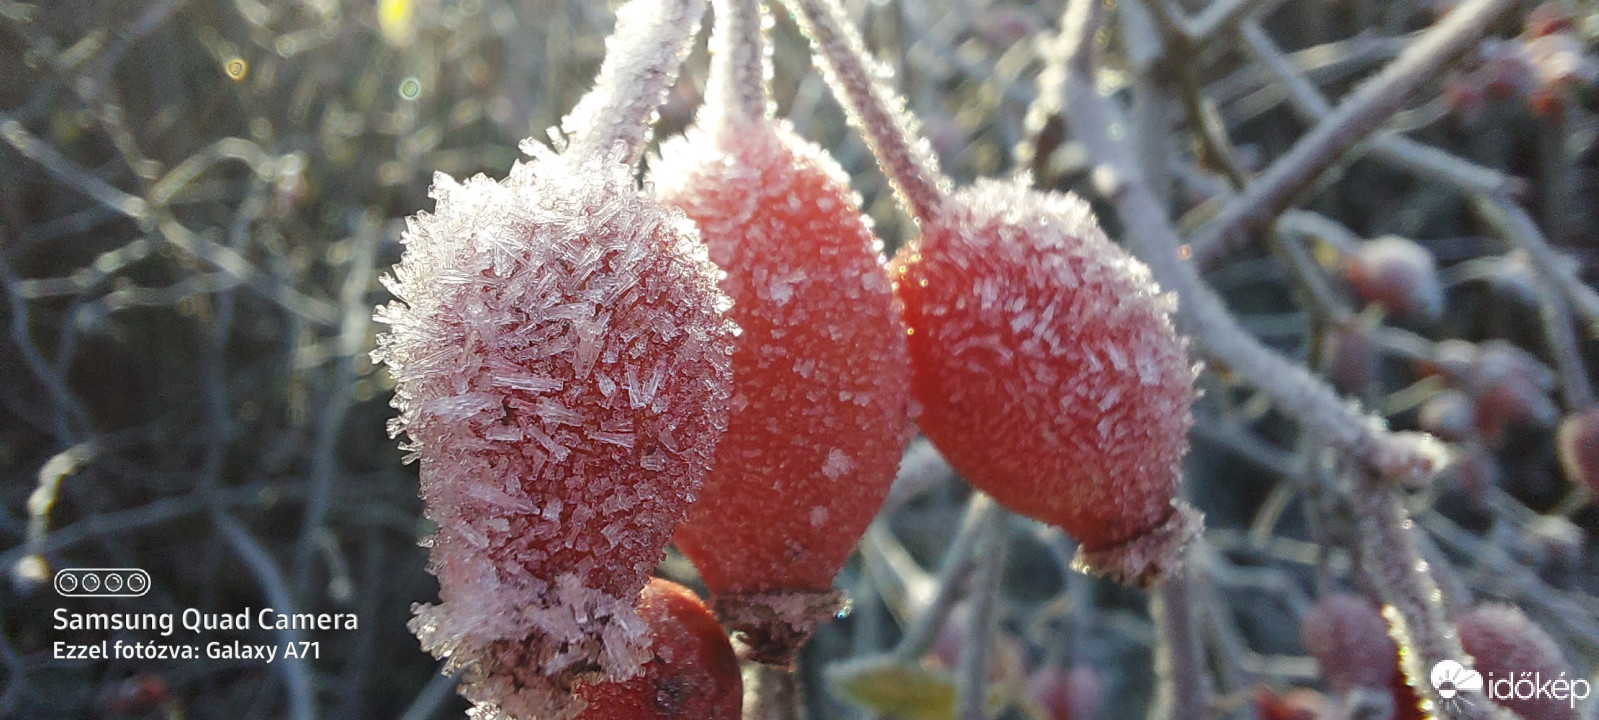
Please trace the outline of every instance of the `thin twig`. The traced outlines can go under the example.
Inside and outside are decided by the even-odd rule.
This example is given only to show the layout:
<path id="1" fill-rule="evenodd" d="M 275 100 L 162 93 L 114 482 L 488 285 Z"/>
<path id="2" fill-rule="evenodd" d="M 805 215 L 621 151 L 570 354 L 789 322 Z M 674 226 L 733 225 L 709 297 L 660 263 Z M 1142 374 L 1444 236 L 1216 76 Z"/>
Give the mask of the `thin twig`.
<path id="1" fill-rule="evenodd" d="M 979 493 L 972 496 L 962 523 L 943 559 L 934 594 L 907 628 L 893 653 L 900 659 L 909 662 L 918 661 L 933 645 L 951 610 L 959 599 L 966 580 L 976 565 L 973 555 L 985 527 L 994 522 L 993 518 L 1003 516 L 1003 511 L 988 496 Z"/>
<path id="2" fill-rule="evenodd" d="M 1411 95 L 1457 56 L 1475 45 L 1498 17 L 1517 5 L 1520 0 L 1470 0 L 1452 9 L 1442 20 L 1411 43 L 1399 57 L 1358 89 L 1245 189 L 1237 199 L 1197 232 L 1191 244 L 1197 262 L 1203 267 L 1248 242 L 1253 232 L 1272 219 L 1326 169 L 1341 160 L 1348 149 L 1378 129 L 1387 118 L 1402 108 Z"/>
<path id="3" fill-rule="evenodd" d="M 1152 720 L 1201 720 L 1207 716 L 1209 697 L 1204 649 L 1194 615 L 1193 587 L 1199 567 L 1190 548 L 1190 561 L 1163 579 L 1151 603 L 1151 614 L 1158 629 L 1155 660 L 1156 686 L 1148 717 Z"/>
<path id="4" fill-rule="evenodd" d="M 298 607 L 280 570 L 268 551 L 228 513 L 219 510 L 212 513 L 213 523 L 222 534 L 229 547 L 251 572 L 274 610 L 292 616 Z M 289 700 L 288 716 L 294 720 L 315 720 L 318 716 L 314 682 L 309 659 L 302 657 L 295 659 L 283 659 L 273 664 L 286 684 Z M 274 630 L 282 643 L 298 643 L 304 640 L 304 632 L 291 628 Z"/>
<path id="5" fill-rule="evenodd" d="M 974 585 L 967 625 L 964 630 L 956 675 L 955 718 L 959 720 L 985 720 L 987 700 L 986 683 L 990 645 L 993 639 L 1003 569 L 1008 541 L 1004 512 L 989 512 L 983 517 L 980 532 L 984 537 L 977 560 L 978 565 L 972 579 Z"/>
<path id="6" fill-rule="evenodd" d="M 1590 334 L 1599 336 L 1599 296 L 1579 279 L 1571 265 L 1557 255 L 1531 216 L 1520 206 L 1503 198 L 1477 197 L 1473 203 L 1479 214 L 1509 242 L 1526 253 L 1543 282 L 1538 285 L 1546 337 L 1562 379 L 1562 389 L 1569 409 L 1585 408 L 1592 400 L 1592 391 L 1585 366 L 1569 324 L 1567 308 L 1576 308 L 1588 322 Z"/>
<path id="7" fill-rule="evenodd" d="M 358 220 L 355 234 L 349 241 L 356 247 L 340 294 L 343 311 L 336 358 L 330 375 L 327 396 L 318 425 L 307 474 L 309 491 L 293 562 L 297 596 L 305 597 L 311 575 L 309 568 L 315 547 L 314 540 L 322 530 L 328 515 L 337 464 L 338 439 L 345 423 L 345 418 L 354 401 L 353 389 L 356 379 L 355 359 L 364 344 L 372 315 L 367 297 L 380 230 L 377 219 L 366 214 Z"/>

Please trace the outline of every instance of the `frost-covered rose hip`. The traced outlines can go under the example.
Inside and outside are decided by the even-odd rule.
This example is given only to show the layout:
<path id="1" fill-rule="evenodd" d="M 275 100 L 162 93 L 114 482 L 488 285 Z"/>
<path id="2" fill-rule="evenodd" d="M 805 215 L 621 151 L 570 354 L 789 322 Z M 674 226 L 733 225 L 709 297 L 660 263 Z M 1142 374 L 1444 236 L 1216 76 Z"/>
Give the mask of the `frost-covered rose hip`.
<path id="1" fill-rule="evenodd" d="M 1484 605 L 1475 607 L 1460 616 L 1457 623 L 1462 648 L 1475 659 L 1475 669 L 1483 675 L 1485 684 L 1508 680 L 1512 683 L 1537 676 L 1551 680 L 1564 676 L 1569 679 L 1573 676 L 1556 643 L 1542 628 L 1532 622 L 1518 609 L 1505 605 Z M 1495 701 L 1527 720 L 1570 720 L 1576 716 L 1568 698 L 1536 693 L 1512 692 L 1494 692 Z"/>
<path id="2" fill-rule="evenodd" d="M 920 428 L 964 477 L 1013 511 L 1059 526 L 1079 540 L 1083 565 L 1133 583 L 1156 580 L 1198 528 L 1198 514 L 1176 499 L 1181 459 L 1186 452 L 1195 370 L 1170 320 L 1175 298 L 1158 290 L 1145 266 L 1108 241 L 1085 202 L 1075 196 L 1035 192 L 1015 183 L 980 180 L 974 186 L 952 191 L 901 102 L 867 70 L 866 52 L 832 0 L 788 0 L 816 48 L 818 61 L 922 232 L 890 263 L 897 294 L 903 302 Z"/>
<path id="3" fill-rule="evenodd" d="M 432 538 L 429 568 L 439 580 L 441 603 L 417 607 L 411 627 L 427 650 L 462 672 L 461 694 L 479 705 L 480 715 L 559 720 L 572 716 L 571 687 L 579 679 L 632 677 L 649 656 L 647 632 L 633 605 L 710 464 L 728 407 L 732 326 L 723 316 L 727 301 L 691 222 L 647 197 L 635 185 L 633 171 L 654 108 L 673 77 L 704 8 L 694 0 L 635 0 L 620 10 L 617 33 L 596 88 L 567 120 L 572 141 L 561 155 L 527 142 L 533 161 L 517 164 L 503 181 L 478 176 L 461 183 L 438 174 L 431 193 L 437 209 L 409 218 L 403 257 L 386 283 L 397 299 L 378 310 L 377 319 L 391 327 L 374 353 L 396 380 L 394 433 L 406 433 L 408 459 L 420 459 L 421 497 L 439 532 Z"/>
<path id="4" fill-rule="evenodd" d="M 1173 504 L 1189 427 L 1194 370 L 1168 316 L 1174 299 L 1159 292 L 1143 265 L 1113 246 L 1098 227 L 1086 203 L 1076 197 L 1031 192 L 1013 184 L 980 180 L 974 187 L 958 191 L 923 222 L 921 238 L 899 254 L 891 265 L 909 334 L 914 395 L 922 407 L 917 423 L 962 476 L 1012 510 L 1062 527 L 1080 542 L 1090 565 L 1134 580 L 1158 569 L 1171 547 L 1190 533 L 1193 519 Z"/>
<path id="5" fill-rule="evenodd" d="M 830 585 L 886 496 L 910 431 L 904 333 L 878 245 L 841 168 L 822 150 L 767 114 L 762 65 L 761 14 L 757 0 L 717 0 L 712 74 L 707 104 L 687 135 L 667 142 L 651 175 L 658 199 L 684 210 L 697 224 L 714 260 L 727 274 L 721 285 L 734 302 L 729 315 L 741 328 L 734 356 L 733 412 L 700 498 L 674 536 L 676 544 L 697 567 L 723 620 L 746 634 L 753 656 L 781 663 L 806 640 L 813 625 L 834 615 L 840 598 Z"/>
<path id="6" fill-rule="evenodd" d="M 740 668 L 732 647 L 720 624 L 697 596 L 683 586 L 653 577 L 641 594 L 636 610 L 647 627 L 651 657 L 645 664 L 641 674 L 625 681 L 579 684 L 575 694 L 588 705 L 576 720 L 739 720 L 743 695 Z"/>
<path id="7" fill-rule="evenodd" d="M 1420 320 L 1433 320 L 1443 311 L 1444 297 L 1433 256 L 1427 249 L 1411 240 L 1395 236 L 1386 236 L 1361 243 L 1348 259 L 1347 275 L 1352 286 L 1362 299 L 1381 306 L 1389 312 L 1402 317 Z"/>
<path id="8" fill-rule="evenodd" d="M 1388 625 L 1376 605 L 1364 598 L 1346 594 L 1329 594 L 1303 615 L 1301 631 L 1306 650 L 1314 658 L 1332 689 L 1345 692 L 1357 687 L 1376 689 L 1386 688 L 1394 675 L 1398 673 L 1397 648 L 1388 634 Z"/>

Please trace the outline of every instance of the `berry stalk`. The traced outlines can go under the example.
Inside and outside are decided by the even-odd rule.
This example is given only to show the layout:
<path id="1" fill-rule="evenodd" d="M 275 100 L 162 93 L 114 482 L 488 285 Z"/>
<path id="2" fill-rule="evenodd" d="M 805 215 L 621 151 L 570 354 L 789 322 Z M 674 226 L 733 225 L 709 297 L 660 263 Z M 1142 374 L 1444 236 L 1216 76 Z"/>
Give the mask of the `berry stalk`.
<path id="1" fill-rule="evenodd" d="M 633 0 L 617 10 L 615 31 L 606 41 L 606 52 L 595 86 L 562 121 L 561 128 L 569 137 L 563 155 L 577 163 L 594 156 L 607 156 L 621 146 L 619 161 L 631 167 L 638 163 L 649 140 L 659 108 L 676 79 L 698 29 L 706 7 L 706 0 Z"/>
<path id="2" fill-rule="evenodd" d="M 907 209 L 920 221 L 936 216 L 950 191 L 950 182 L 942 173 L 929 143 L 920 139 L 918 123 L 905 108 L 904 100 L 887 88 L 862 61 L 868 56 L 863 40 L 844 16 L 836 0 L 784 0 L 804 32 L 812 41 L 817 61 L 848 112 L 851 123 L 859 129 Z"/>
<path id="3" fill-rule="evenodd" d="M 768 85 L 772 70 L 770 45 L 766 40 L 766 32 L 770 19 L 761 0 L 712 0 L 715 22 L 710 40 L 711 66 L 705 102 L 701 112 L 701 124 L 712 125 L 734 120 L 749 121 L 767 118 L 771 113 Z"/>

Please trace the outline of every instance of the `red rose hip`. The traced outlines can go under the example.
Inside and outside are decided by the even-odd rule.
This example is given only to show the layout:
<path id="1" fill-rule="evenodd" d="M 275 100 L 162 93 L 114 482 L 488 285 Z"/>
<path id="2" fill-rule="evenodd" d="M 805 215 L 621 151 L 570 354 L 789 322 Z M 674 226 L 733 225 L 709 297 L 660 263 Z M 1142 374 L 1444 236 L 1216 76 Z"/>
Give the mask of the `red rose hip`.
<path id="1" fill-rule="evenodd" d="M 651 657 L 644 665 L 642 673 L 626 681 L 579 684 L 575 694 L 587 704 L 576 720 L 740 720 L 743 691 L 739 664 L 729 640 L 711 612 L 690 590 L 669 581 L 653 577 L 641 594 L 636 610 L 648 628 Z"/>
<path id="2" fill-rule="evenodd" d="M 751 0 L 718 0 L 711 86 L 707 105 L 686 136 L 667 142 L 651 174 L 658 200 L 683 209 L 697 224 L 714 260 L 727 274 L 721 285 L 734 302 L 729 315 L 741 328 L 733 359 L 733 411 L 700 497 L 673 539 L 702 575 L 720 617 L 746 634 L 756 658 L 781 662 L 803 642 L 812 625 L 833 616 L 840 599 L 830 585 L 887 494 L 910 431 L 904 333 L 878 244 L 840 167 L 821 149 L 766 113 L 758 3 Z"/>

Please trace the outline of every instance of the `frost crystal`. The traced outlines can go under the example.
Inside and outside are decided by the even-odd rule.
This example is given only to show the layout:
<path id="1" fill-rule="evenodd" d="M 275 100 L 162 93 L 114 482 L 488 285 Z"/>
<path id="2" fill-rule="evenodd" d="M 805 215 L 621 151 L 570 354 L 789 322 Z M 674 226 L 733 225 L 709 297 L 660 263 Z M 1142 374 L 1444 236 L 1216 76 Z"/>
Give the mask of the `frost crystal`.
<path id="1" fill-rule="evenodd" d="M 439 579 L 441 603 L 417 607 L 411 627 L 427 650 L 463 672 L 462 695 L 514 718 L 568 718 L 571 682 L 581 677 L 631 677 L 648 657 L 644 628 L 632 606 L 709 465 L 728 410 L 733 327 L 720 313 L 727 301 L 715 285 L 717 273 L 687 218 L 639 195 L 628 166 L 613 156 L 575 162 L 534 146 L 536 159 L 516 166 L 501 182 L 480 175 L 461 183 L 437 174 L 432 192 L 438 208 L 409 219 L 403 258 L 385 282 L 398 300 L 378 309 L 377 318 L 390 326 L 372 356 L 388 366 L 396 382 L 394 433 L 404 432 L 421 463 L 421 497 L 439 530 L 432 542 L 430 569 Z M 610 378 L 630 378 L 629 392 L 617 393 Z"/>

